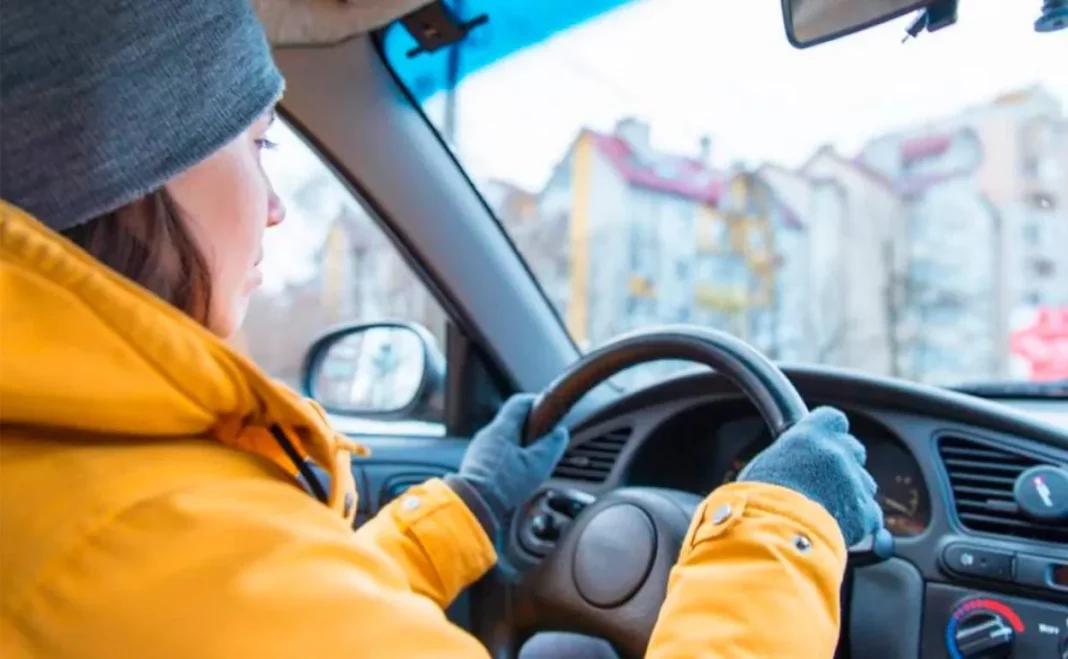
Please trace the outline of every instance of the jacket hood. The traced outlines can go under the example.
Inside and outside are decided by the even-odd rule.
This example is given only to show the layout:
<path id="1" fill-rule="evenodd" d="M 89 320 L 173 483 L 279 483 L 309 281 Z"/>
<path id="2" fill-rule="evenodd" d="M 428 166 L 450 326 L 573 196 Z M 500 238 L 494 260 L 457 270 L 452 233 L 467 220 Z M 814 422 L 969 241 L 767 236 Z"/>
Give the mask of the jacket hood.
<path id="1" fill-rule="evenodd" d="M 69 436 L 117 435 L 153 442 L 168 437 L 204 436 L 266 457 L 293 475 L 298 471 L 273 434 L 282 431 L 302 458 L 310 458 L 331 473 L 330 504 L 348 515 L 355 497 L 349 461 L 351 452 L 366 452 L 333 431 L 319 407 L 271 379 L 252 363 L 184 314 L 108 268 L 19 209 L 0 201 L 0 293 L 4 305 L 0 332 L 0 420 L 1 424 L 72 430 Z"/>

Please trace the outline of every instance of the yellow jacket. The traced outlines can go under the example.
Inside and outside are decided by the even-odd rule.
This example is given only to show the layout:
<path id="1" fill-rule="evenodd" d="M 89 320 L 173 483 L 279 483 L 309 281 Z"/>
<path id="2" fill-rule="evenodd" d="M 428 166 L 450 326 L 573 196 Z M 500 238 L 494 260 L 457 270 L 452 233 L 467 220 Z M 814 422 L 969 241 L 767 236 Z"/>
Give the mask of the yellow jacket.
<path id="1" fill-rule="evenodd" d="M 447 621 L 442 609 L 496 561 L 494 548 L 462 501 L 442 481 L 432 480 L 415 490 L 423 504 L 413 509 L 390 505 L 354 533 L 351 522 L 355 494 L 348 459 L 358 447 L 331 431 L 318 408 L 280 386 L 185 316 L 108 270 L 20 211 L 0 202 L 0 587 L 0 656 L 15 658 L 220 658 L 487 657 L 477 640 Z M 839 588 L 845 560 L 844 542 L 831 516 L 799 494 L 773 486 L 741 484 L 718 489 L 701 507 L 687 538 L 648 654 L 654 657 L 831 657 L 839 635 Z M 299 450 L 332 472 L 330 503 L 324 506 L 299 486 L 290 463 L 266 428 L 280 426 Z M 730 501 L 738 514 L 722 524 L 709 512 Z M 813 539 L 813 549 L 804 554 L 791 548 L 798 532 Z"/>

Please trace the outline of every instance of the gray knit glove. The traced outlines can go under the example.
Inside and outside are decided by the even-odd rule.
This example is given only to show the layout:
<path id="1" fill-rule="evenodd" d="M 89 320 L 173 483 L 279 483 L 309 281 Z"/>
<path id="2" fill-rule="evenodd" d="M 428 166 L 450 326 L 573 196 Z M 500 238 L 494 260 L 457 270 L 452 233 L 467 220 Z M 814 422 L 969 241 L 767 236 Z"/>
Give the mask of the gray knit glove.
<path id="1" fill-rule="evenodd" d="M 738 476 L 737 481 L 755 481 L 778 485 L 794 490 L 823 506 L 837 521 L 848 547 L 854 545 L 883 526 L 882 512 L 874 497 L 877 485 L 865 468 L 866 451 L 863 445 L 849 433 L 848 420 L 841 411 L 824 406 L 809 414 L 753 459 Z"/>
<path id="2" fill-rule="evenodd" d="M 559 426 L 548 435 L 525 447 L 520 445 L 524 427 L 535 397 L 528 394 L 520 394 L 512 397 L 504 404 L 493 421 L 477 433 L 466 451 L 457 476 L 475 490 L 484 502 L 496 524 L 501 525 L 505 518 L 532 495 L 549 477 L 568 445 L 569 433 L 565 427 Z"/>

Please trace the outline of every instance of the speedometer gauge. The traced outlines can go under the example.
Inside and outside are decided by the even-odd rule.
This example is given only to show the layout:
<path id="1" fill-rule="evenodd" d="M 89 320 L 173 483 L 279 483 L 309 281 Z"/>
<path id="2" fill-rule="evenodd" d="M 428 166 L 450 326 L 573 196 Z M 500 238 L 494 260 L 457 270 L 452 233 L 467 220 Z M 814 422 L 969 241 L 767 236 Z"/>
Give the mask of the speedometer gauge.
<path id="1" fill-rule="evenodd" d="M 895 536 L 902 537 L 919 535 L 926 529 L 930 519 L 930 503 L 922 475 L 914 459 L 898 442 L 869 427 L 870 423 L 857 423 L 851 419 L 854 432 L 866 447 L 868 455 L 866 465 L 877 485 L 876 499 L 883 511 L 886 528 Z M 741 471 L 753 457 L 767 446 L 768 438 L 761 438 L 743 447 L 730 461 L 722 478 L 722 483 L 734 482 Z"/>
<path id="2" fill-rule="evenodd" d="M 742 469 L 746 466 L 751 457 L 747 457 L 743 459 L 740 457 L 733 459 L 729 468 L 722 479 L 723 484 L 734 482 L 737 478 Z"/>
<path id="3" fill-rule="evenodd" d="M 876 499 L 883 511 L 886 528 L 896 536 L 917 536 L 926 529 L 930 519 L 930 502 L 919 467 L 909 453 L 895 441 L 888 439 L 866 442 L 868 452 L 867 467 L 878 485 Z"/>

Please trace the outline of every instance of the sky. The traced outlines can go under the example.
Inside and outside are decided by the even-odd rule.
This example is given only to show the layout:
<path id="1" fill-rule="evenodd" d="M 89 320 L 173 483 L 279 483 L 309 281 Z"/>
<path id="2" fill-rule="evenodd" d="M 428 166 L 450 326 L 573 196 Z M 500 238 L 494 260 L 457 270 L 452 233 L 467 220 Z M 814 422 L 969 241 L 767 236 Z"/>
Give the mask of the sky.
<path id="1" fill-rule="evenodd" d="M 848 154 L 878 134 L 932 120 L 987 101 L 1004 92 L 1040 84 L 1068 103 L 1068 33 L 1034 33 L 1041 0 L 962 0 L 957 25 L 901 43 L 912 16 L 811 49 L 797 50 L 786 42 L 779 3 L 774 0 L 641 0 L 512 56 L 465 79 L 459 88 L 457 141 L 462 161 L 477 178 L 505 178 L 531 189 L 539 189 L 582 125 L 608 131 L 622 115 L 634 115 L 650 122 L 655 147 L 695 155 L 701 134 L 712 136 L 714 164 L 775 162 L 798 166 L 819 146 L 830 142 Z M 428 115 L 440 118 L 442 95 L 427 101 Z"/>

